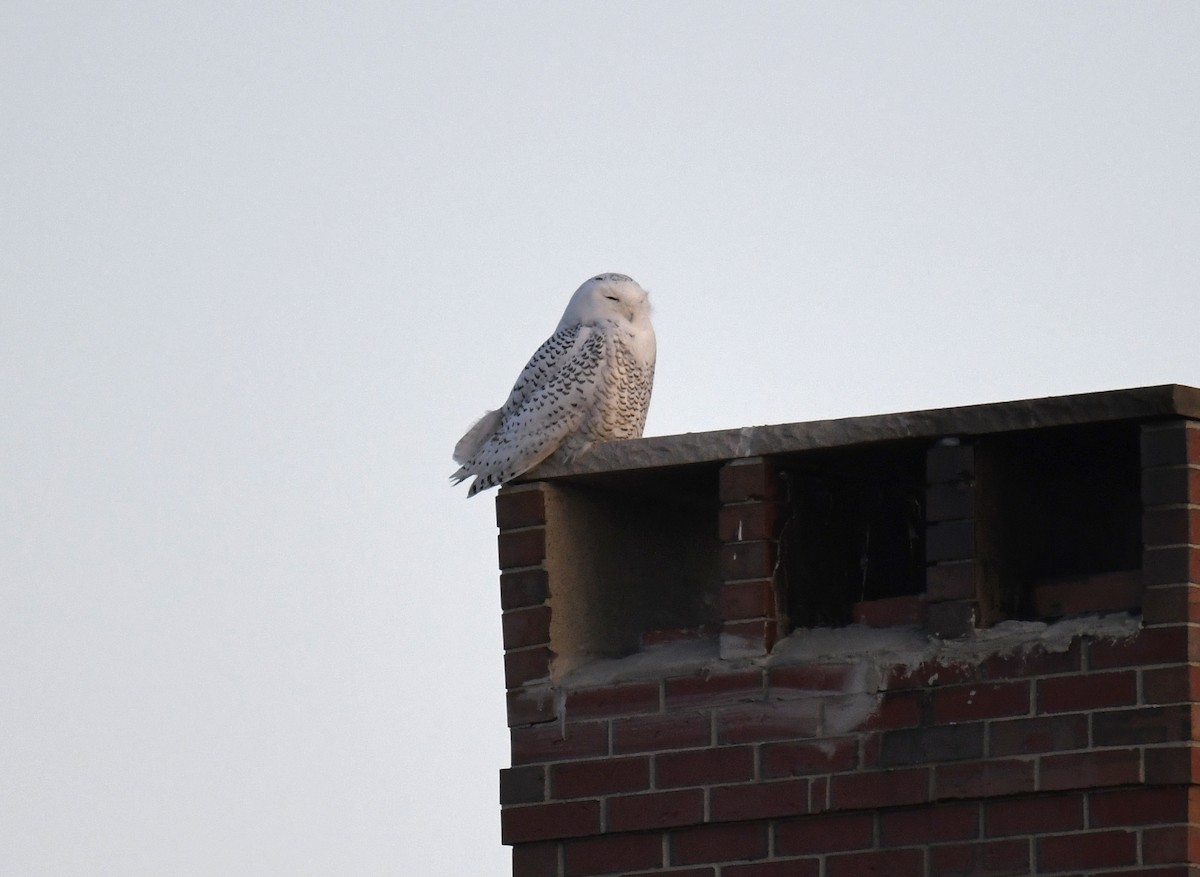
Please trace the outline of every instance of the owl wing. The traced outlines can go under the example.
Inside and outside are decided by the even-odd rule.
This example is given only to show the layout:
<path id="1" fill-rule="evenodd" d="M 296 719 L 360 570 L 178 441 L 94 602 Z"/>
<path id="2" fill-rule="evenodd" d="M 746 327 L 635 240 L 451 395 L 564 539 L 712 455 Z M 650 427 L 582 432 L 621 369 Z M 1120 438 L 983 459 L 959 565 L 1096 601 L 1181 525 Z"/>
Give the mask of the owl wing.
<path id="1" fill-rule="evenodd" d="M 544 342 L 519 376 L 505 405 L 497 412 L 488 413 L 460 442 L 455 457 L 463 450 L 462 466 L 452 477 L 456 482 L 475 475 L 467 496 L 504 482 L 534 467 L 555 451 L 567 436 L 577 430 L 594 403 L 603 373 L 606 343 L 604 333 L 595 327 L 572 326 L 559 331 Z"/>

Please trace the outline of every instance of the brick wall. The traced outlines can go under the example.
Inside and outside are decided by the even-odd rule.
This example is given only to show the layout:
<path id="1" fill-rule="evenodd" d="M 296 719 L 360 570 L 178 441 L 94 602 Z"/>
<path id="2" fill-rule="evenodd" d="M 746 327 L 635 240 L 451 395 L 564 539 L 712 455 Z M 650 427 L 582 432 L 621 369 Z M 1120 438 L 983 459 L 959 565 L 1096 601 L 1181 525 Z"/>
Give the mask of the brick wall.
<path id="1" fill-rule="evenodd" d="M 496 498 L 512 766 L 500 772 L 502 837 L 512 847 L 514 877 L 585 877 L 585 875 L 675 875 L 675 877 L 861 877 L 861 875 L 1158 875 L 1200 874 L 1196 750 L 1192 742 L 1200 670 L 1200 424 L 1185 418 L 1150 419 L 1128 425 L 1133 435 L 1132 457 L 1114 451 L 1113 479 L 1126 463 L 1135 467 L 1134 523 L 1141 521 L 1138 569 L 1090 569 L 1084 552 L 1047 555 L 1048 561 L 993 536 L 1022 516 L 1021 498 L 998 500 L 1021 457 L 985 436 L 922 443 L 926 576 L 920 594 L 848 597 L 854 628 L 820 630 L 792 627 L 785 551 L 798 456 L 742 458 L 697 471 L 689 493 L 718 536 L 705 558 L 716 578 L 696 585 L 708 595 L 680 616 L 677 627 L 636 630 L 644 647 L 638 654 L 588 654 L 556 667 L 577 639 L 556 620 L 556 611 L 587 614 L 572 603 L 571 543 L 562 543 L 558 517 L 571 515 L 573 491 L 610 491 L 610 484 L 534 482 L 507 488 Z M 621 535 L 620 501 L 671 503 L 623 489 L 615 500 L 614 532 Z M 1097 519 L 1094 526 L 1119 534 L 1127 521 L 1127 510 Z M 659 610 L 631 612 L 631 624 L 656 624 L 666 618 Z M 640 527 L 631 551 L 653 550 L 653 528 Z M 597 608 L 608 624 L 622 624 L 610 606 Z M 1038 562 L 1055 574 L 1043 579 L 1029 572 Z M 1066 442 L 1090 441 L 1086 425 Z M 1121 566 L 1123 549 L 1104 549 Z"/>

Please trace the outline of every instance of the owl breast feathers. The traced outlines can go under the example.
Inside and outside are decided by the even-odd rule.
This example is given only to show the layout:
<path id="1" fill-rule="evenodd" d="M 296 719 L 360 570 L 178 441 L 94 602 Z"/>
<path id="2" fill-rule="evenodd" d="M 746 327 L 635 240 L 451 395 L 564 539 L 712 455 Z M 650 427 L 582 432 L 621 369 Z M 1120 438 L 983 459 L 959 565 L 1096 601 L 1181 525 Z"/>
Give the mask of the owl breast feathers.
<path id="1" fill-rule="evenodd" d="M 656 351 L 647 293 L 626 275 L 608 273 L 591 278 L 574 293 L 554 334 L 541 345 L 519 376 L 504 407 L 484 415 L 457 443 L 452 458 L 461 466 L 451 477 L 455 484 L 474 476 L 467 496 L 511 480 L 555 454 L 570 458 L 594 442 L 642 436 L 652 389 Z"/>

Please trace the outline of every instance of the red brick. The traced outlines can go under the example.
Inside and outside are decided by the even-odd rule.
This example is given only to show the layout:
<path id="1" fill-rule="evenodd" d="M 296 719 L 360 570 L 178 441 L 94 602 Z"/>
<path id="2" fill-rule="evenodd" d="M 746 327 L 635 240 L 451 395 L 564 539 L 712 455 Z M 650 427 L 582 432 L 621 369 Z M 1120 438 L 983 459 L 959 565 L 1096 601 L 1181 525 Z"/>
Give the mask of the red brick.
<path id="1" fill-rule="evenodd" d="M 969 803 L 884 811 L 880 816 L 880 845 L 889 847 L 915 845 L 936 842 L 978 838 L 980 829 L 980 809 L 977 803 Z"/>
<path id="2" fill-rule="evenodd" d="M 987 718 L 1026 715 L 1030 712 L 1030 683 L 1026 681 L 1008 681 L 1004 682 L 982 682 L 936 690 L 933 694 L 933 718 L 935 723 L 961 722 Z"/>
<path id="3" fill-rule="evenodd" d="M 1159 823 L 1188 821 L 1188 790 L 1182 787 L 1142 788 L 1091 793 L 1088 797 L 1090 819 L 1089 827 L 1096 828 L 1149 825 Z"/>
<path id="4" fill-rule="evenodd" d="M 975 722 L 942 726 L 892 730 L 884 732 L 876 764 L 883 767 L 895 767 L 935 762 L 982 758 L 984 751 L 984 722 Z"/>
<path id="5" fill-rule="evenodd" d="M 1049 791 L 1134 784 L 1140 781 L 1140 752 L 1136 749 L 1109 749 L 1041 756 L 1039 767 L 1039 791 Z"/>
<path id="6" fill-rule="evenodd" d="M 497 526 L 502 530 L 508 530 L 525 527 L 544 525 L 546 521 L 544 495 L 539 487 L 523 489 L 505 488 L 498 493 L 495 500 L 495 506 Z"/>
<path id="7" fill-rule="evenodd" d="M 883 628 L 923 624 L 925 617 L 925 601 L 921 596 L 909 595 L 858 602 L 852 606 L 852 621 L 874 628 Z"/>
<path id="8" fill-rule="evenodd" d="M 681 790 L 611 797 L 606 800 L 607 830 L 613 832 L 647 830 L 699 823 L 704 820 L 704 792 L 700 789 L 685 789 Z"/>
<path id="9" fill-rule="evenodd" d="M 990 722 L 988 755 L 992 757 L 1033 754 L 1086 748 L 1088 744 L 1088 715 L 1082 712 L 1003 721 Z"/>
<path id="10" fill-rule="evenodd" d="M 835 774 L 830 781 L 830 799 L 833 806 L 839 809 L 864 809 L 925 803 L 930 799 L 929 789 L 931 772 L 929 768 L 911 768 L 863 773 Z"/>
<path id="11" fill-rule="evenodd" d="M 798 742 L 768 743 L 761 746 L 762 773 L 765 778 L 780 778 L 792 776 L 845 771 L 854 769 L 858 764 L 858 744 L 855 738 L 825 739 L 818 743 Z"/>
<path id="12" fill-rule="evenodd" d="M 592 797 L 620 792 L 642 791 L 650 787 L 650 765 L 648 757 L 633 757 L 562 763 L 551 767 L 551 798 L 565 798 Z"/>
<path id="13" fill-rule="evenodd" d="M 508 724 L 510 728 L 526 725 L 533 725 L 549 722 L 557 718 L 557 710 L 554 698 L 550 695 L 547 683 L 507 691 L 506 695 Z"/>
<path id="14" fill-rule="evenodd" d="M 551 653 L 548 647 L 536 647 L 527 649 L 506 652 L 504 656 L 505 684 L 508 689 L 517 688 L 531 681 L 548 678 L 551 658 Z"/>
<path id="15" fill-rule="evenodd" d="M 549 606 L 536 606 L 504 613 L 502 617 L 503 643 L 505 649 L 514 649 L 548 643 L 551 613 Z"/>
<path id="16" fill-rule="evenodd" d="M 1190 702 L 1200 699 L 1200 665 L 1191 664 L 1149 669 L 1142 672 L 1143 701 L 1148 704 L 1169 704 Z"/>
<path id="17" fill-rule="evenodd" d="M 498 539 L 498 560 L 500 569 L 508 569 L 519 567 L 535 566 L 541 563 L 545 556 L 545 529 L 540 527 L 531 529 L 500 532 Z"/>
<path id="18" fill-rule="evenodd" d="M 670 865 L 683 865 L 713 862 L 728 862 L 766 857 L 768 850 L 767 824 L 750 822 L 718 825 L 707 825 L 671 832 L 670 841 Z"/>
<path id="19" fill-rule="evenodd" d="M 1146 828 L 1142 834 L 1143 864 L 1149 865 L 1160 864 L 1181 864 L 1200 861 L 1200 830 L 1194 826 L 1182 825 Z"/>
<path id="20" fill-rule="evenodd" d="M 1143 506 L 1194 504 L 1200 503 L 1200 466 L 1179 465 L 1144 470 L 1142 474 L 1141 497 Z"/>
<path id="21" fill-rule="evenodd" d="M 896 692 L 884 692 L 879 701 L 879 707 L 866 725 L 871 728 L 882 729 L 914 727 L 920 724 L 922 716 L 922 709 L 926 696 L 924 692 L 916 691 L 900 691 Z"/>
<path id="22" fill-rule="evenodd" d="M 766 698 L 762 670 L 752 670 L 727 673 L 719 673 L 668 678 L 665 682 L 666 709 L 670 711 L 691 708 L 708 708 L 740 703 L 760 702 Z"/>
<path id="23" fill-rule="evenodd" d="M 600 807 L 598 801 L 570 801 L 504 808 L 501 813 L 502 842 L 508 845 L 533 841 L 598 834 L 600 830 Z"/>
<path id="24" fill-rule="evenodd" d="M 1144 469 L 1198 461 L 1197 452 L 1200 442 L 1197 437 L 1200 433 L 1195 424 L 1181 419 L 1159 424 L 1146 424 L 1142 426 L 1140 441 L 1141 453 L 1141 463 Z"/>
<path id="25" fill-rule="evenodd" d="M 1145 759 L 1144 779 L 1147 784 L 1172 784 L 1195 783 L 1200 781 L 1200 747 L 1184 745 L 1180 746 L 1157 747 L 1145 749 Z"/>
<path id="26" fill-rule="evenodd" d="M 658 682 L 640 682 L 569 691 L 565 697 L 565 714 L 570 720 L 660 712 L 660 695 Z"/>
<path id="27" fill-rule="evenodd" d="M 930 851 L 930 874 L 940 877 L 1004 877 L 1008 875 L 1028 875 L 1033 873 L 1030 867 L 1028 841 L 1014 839 L 966 844 L 957 844 L 934 846 Z"/>
<path id="28" fill-rule="evenodd" d="M 972 665 L 946 662 L 934 660 L 914 668 L 903 665 L 897 665 L 890 671 L 886 683 L 883 687 L 889 690 L 909 688 L 922 688 L 937 685 L 945 685 L 973 681 L 975 677 L 975 670 Z"/>
<path id="29" fill-rule="evenodd" d="M 900 849 L 893 850 L 838 854 L 827 857 L 825 873 L 826 877 L 899 877 L 922 877 L 924 873 L 924 851 L 919 849 Z"/>
<path id="30" fill-rule="evenodd" d="M 718 741 L 721 745 L 748 743 L 795 738 L 810 738 L 816 736 L 820 720 L 820 705 L 818 699 L 811 699 L 777 703 L 772 705 L 753 705 L 742 707 L 731 707 L 718 711 L 716 715 Z"/>
<path id="31" fill-rule="evenodd" d="M 718 602 L 720 617 L 727 620 L 754 618 L 773 618 L 776 614 L 776 602 L 774 584 L 768 578 L 721 584 Z"/>
<path id="32" fill-rule="evenodd" d="M 846 813 L 844 814 L 818 815 L 792 820 L 780 821 L 775 828 L 775 850 L 777 855 L 825 854 L 829 852 L 861 849 L 874 846 L 874 816 L 869 813 Z"/>
<path id="33" fill-rule="evenodd" d="M 545 768 L 540 765 L 517 766 L 500 770 L 499 796 L 501 805 L 525 804 L 541 802 L 546 799 L 545 778 Z"/>
<path id="34" fill-rule="evenodd" d="M 661 754 L 655 758 L 656 788 L 666 788 L 746 781 L 754 777 L 754 747 L 745 746 L 740 747 L 725 747 Z"/>
<path id="35" fill-rule="evenodd" d="M 988 837 L 1019 835 L 1075 830 L 1084 828 L 1084 795 L 1076 794 L 1016 798 L 987 801 L 983 803 L 984 833 Z"/>
<path id="36" fill-rule="evenodd" d="M 1144 510 L 1142 517 L 1142 533 L 1143 543 L 1147 548 L 1200 543 L 1200 508 L 1192 507 L 1169 507 Z"/>
<path id="37" fill-rule="evenodd" d="M 769 669 L 767 678 L 768 694 L 771 698 L 781 699 L 800 696 L 810 696 L 814 693 L 855 691 L 861 689 L 866 669 L 856 664 L 833 663 L 776 666 Z"/>
<path id="38" fill-rule="evenodd" d="M 1037 680 L 1037 707 L 1039 713 L 1072 712 L 1136 704 L 1137 692 L 1136 671 L 1129 671 L 1101 673 L 1059 677 Z"/>
<path id="39" fill-rule="evenodd" d="M 968 798 L 1001 796 L 1031 792 L 1035 789 L 1035 767 L 1033 762 L 1015 759 L 996 760 L 938 765 L 935 770 L 934 793 L 935 798 Z"/>
<path id="40" fill-rule="evenodd" d="M 715 822 L 802 815 L 808 812 L 809 786 L 807 779 L 796 779 L 712 787 L 710 794 L 710 820 Z"/>
<path id="41" fill-rule="evenodd" d="M 643 833 L 639 834 L 611 835 L 575 840 L 569 840 L 564 843 L 564 877 L 587 877 L 591 875 L 626 873 L 631 869 L 659 868 L 663 863 L 663 838 L 657 833 Z"/>
<path id="42" fill-rule="evenodd" d="M 1048 873 L 1080 869 L 1111 868 L 1135 864 L 1137 856 L 1137 833 L 1132 831 L 1100 831 L 1041 837 L 1035 838 L 1038 873 Z"/>
<path id="43" fill-rule="evenodd" d="M 564 728 L 555 722 L 510 730 L 512 761 L 514 765 L 601 756 L 608 754 L 608 731 L 606 723 L 598 722 L 579 723 L 570 721 Z"/>
<path id="44" fill-rule="evenodd" d="M 984 660 L 980 665 L 980 676 L 986 679 L 1000 679 L 1070 673 L 1078 673 L 1081 669 L 1081 641 L 1075 638 L 1065 651 L 1049 651 L 1039 647 L 1013 654 L 993 656 Z"/>
<path id="45" fill-rule="evenodd" d="M 1112 746 L 1176 742 L 1191 740 L 1191 707 L 1188 703 L 1169 706 L 1144 707 L 1125 710 L 1105 711 L 1094 714 L 1092 718 L 1092 743 L 1097 746 Z"/>
<path id="46" fill-rule="evenodd" d="M 1150 586 L 1144 594 L 1142 608 L 1143 624 L 1147 626 L 1166 625 L 1177 625 L 1183 623 L 1200 623 L 1200 588 L 1192 584 Z"/>
<path id="47" fill-rule="evenodd" d="M 974 599 L 977 594 L 977 563 L 972 559 L 967 560 L 943 562 L 926 568 L 926 597 L 931 602 L 936 602 Z"/>
<path id="48" fill-rule="evenodd" d="M 541 605 L 548 598 L 548 573 L 543 569 L 526 569 L 502 572 L 500 576 L 501 608 L 506 611 L 530 606 Z"/>
<path id="49" fill-rule="evenodd" d="M 697 712 L 659 715 L 645 715 L 616 719 L 612 723 L 613 747 L 615 753 L 668 750 L 707 746 L 711 741 L 710 714 Z"/>
<path id="50" fill-rule="evenodd" d="M 723 622 L 719 638 L 720 648 L 720 657 L 725 660 L 735 660 L 750 657 L 761 657 L 769 653 L 778 639 L 780 632 L 779 622 L 775 619 L 755 619 Z"/>
<path id="51" fill-rule="evenodd" d="M 830 783 L 830 776 L 817 776 L 811 779 L 810 786 L 810 807 L 815 812 L 825 811 L 830 809 L 829 787 Z"/>
<path id="52" fill-rule="evenodd" d="M 512 848 L 512 865 L 513 877 L 559 877 L 558 864 L 558 842 L 545 842 L 532 844 L 518 844 Z"/>
<path id="53" fill-rule="evenodd" d="M 1186 546 L 1175 546 L 1156 548 L 1152 547 L 1144 549 L 1142 557 L 1143 580 L 1148 587 L 1161 584 L 1200 583 L 1200 551 Z"/>
<path id="54" fill-rule="evenodd" d="M 1032 596 L 1035 615 L 1041 618 L 1051 618 L 1096 613 L 1114 612 L 1137 609 L 1141 604 L 1143 589 L 1140 572 L 1135 570 L 1076 577 L 1066 581 L 1052 582 L 1035 586 Z"/>
<path id="55" fill-rule="evenodd" d="M 667 643 L 692 642 L 707 639 L 712 639 L 718 631 L 718 624 L 673 628 L 662 628 L 643 632 L 641 636 L 642 648 Z"/>
<path id="56" fill-rule="evenodd" d="M 721 468 L 719 476 L 719 495 L 721 503 L 733 503 L 751 501 L 776 499 L 780 494 L 779 477 L 773 465 L 761 458 L 732 461 Z"/>
<path id="57" fill-rule="evenodd" d="M 762 862 L 723 867 L 721 871 L 722 877 L 818 877 L 820 870 L 820 860 L 816 858 L 790 859 L 784 861 Z M 669 877 L 677 877 L 678 872 L 670 872 Z"/>
<path id="58" fill-rule="evenodd" d="M 748 579 L 761 579 L 771 576 L 776 563 L 777 549 L 774 541 L 746 542 L 728 543 L 720 546 L 718 558 L 721 581 L 725 582 Z"/>
<path id="59" fill-rule="evenodd" d="M 929 632 L 946 639 L 958 638 L 969 635 L 975 630 L 979 616 L 979 604 L 974 600 L 958 600 L 928 604 L 926 627 Z"/>
<path id="60" fill-rule="evenodd" d="M 1119 639 L 1098 639 L 1088 650 L 1088 665 L 1094 669 L 1109 667 L 1143 667 L 1157 663 L 1185 663 L 1190 660 L 1188 653 L 1188 626 L 1179 625 L 1175 627 L 1153 627 L 1149 630 L 1143 630 L 1136 636 Z"/>
<path id="61" fill-rule="evenodd" d="M 770 540 L 777 536 L 778 526 L 783 506 L 778 502 L 746 502 L 722 506 L 718 515 L 718 539 L 724 543 L 749 541 Z"/>

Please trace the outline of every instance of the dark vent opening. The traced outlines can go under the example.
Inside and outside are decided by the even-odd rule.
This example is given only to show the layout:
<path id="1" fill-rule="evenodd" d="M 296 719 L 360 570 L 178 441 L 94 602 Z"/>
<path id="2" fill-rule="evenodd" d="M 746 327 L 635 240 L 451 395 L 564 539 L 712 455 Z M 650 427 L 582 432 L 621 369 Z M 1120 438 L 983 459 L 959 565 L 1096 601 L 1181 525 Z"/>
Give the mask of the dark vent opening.
<path id="1" fill-rule="evenodd" d="M 986 524 L 980 531 L 987 544 L 980 547 L 984 563 L 991 566 L 1006 616 L 1025 619 L 1056 615 L 1049 594 L 1058 587 L 1084 587 L 1114 573 L 1137 573 L 1142 563 L 1139 425 L 1130 421 L 1103 424 L 994 435 L 980 441 L 981 463 L 985 466 L 981 497 Z"/>
<path id="2" fill-rule="evenodd" d="M 866 601 L 921 594 L 925 588 L 924 511 L 924 443 L 893 443 L 811 452 L 780 465 L 788 488 L 789 514 L 780 538 L 781 562 L 779 574 L 787 597 L 787 613 L 792 627 L 841 626 L 851 623 L 855 604 Z"/>

